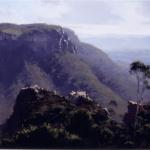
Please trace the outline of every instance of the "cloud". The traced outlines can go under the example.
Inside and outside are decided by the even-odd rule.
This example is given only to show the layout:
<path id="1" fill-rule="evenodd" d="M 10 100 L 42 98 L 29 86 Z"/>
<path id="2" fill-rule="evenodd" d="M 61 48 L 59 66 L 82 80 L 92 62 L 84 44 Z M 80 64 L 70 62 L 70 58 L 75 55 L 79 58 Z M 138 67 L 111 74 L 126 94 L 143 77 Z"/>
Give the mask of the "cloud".
<path id="1" fill-rule="evenodd" d="M 76 24 L 69 26 L 73 29 L 83 38 L 85 37 L 89 38 L 90 37 L 97 37 L 115 35 L 119 35 L 138 36 L 149 36 L 150 34 L 150 25 L 148 21 L 150 17 L 148 12 L 146 13 L 145 11 L 145 14 L 141 12 L 142 8 L 144 10 L 145 7 L 149 7 L 150 8 L 150 5 L 144 1 L 132 0 L 133 1 L 127 0 L 125 1 L 113 0 L 111 1 L 105 1 L 105 3 L 113 15 L 108 17 L 108 15 L 105 15 L 106 11 L 104 14 L 104 16 L 108 19 L 110 19 L 110 17 L 113 21 L 113 23 L 109 23 L 103 22 L 103 24 L 97 23 L 93 21 L 88 24 Z M 150 9 L 146 9 L 148 10 L 146 11 L 150 11 Z M 117 20 L 116 17 L 113 16 L 117 16 Z M 95 17 L 94 15 L 93 19 Z M 146 16 L 148 15 L 149 17 Z"/>
<path id="2" fill-rule="evenodd" d="M 103 1 L 93 0 L 80 0 L 82 1 L 76 0 L 20 0 L 1 0 L 0 3 L 0 11 L 1 13 L 2 9 L 5 14 L 5 18 L 0 14 L 0 18 L 2 23 L 3 21 L 8 22 L 6 21 L 11 22 L 13 21 L 19 23 L 19 21 L 26 23 L 33 22 L 39 22 L 43 21 L 48 23 L 53 22 L 60 23 L 91 23 L 91 22 L 103 24 L 106 23 L 114 23 L 114 22 L 119 20 L 119 16 L 116 14 L 114 15 L 111 11 L 111 7 L 107 5 L 108 4 Z M 61 20 L 56 20 L 59 19 Z"/>
<path id="3" fill-rule="evenodd" d="M 69 23 L 73 23 L 88 24 L 92 23 L 101 24 L 111 24 L 116 23 L 120 21 L 120 16 L 117 15 L 119 14 L 113 14 L 112 9 L 105 1 L 91 0 L 72 0 L 69 2 L 67 2 L 69 7 L 70 7 L 70 11 L 69 14 L 66 15 L 64 19 L 64 22 Z"/>
<path id="4" fill-rule="evenodd" d="M 62 0 L 41 0 L 42 3 L 46 4 L 46 5 L 50 3 L 51 4 L 56 5 L 60 4 Z"/>
<path id="5" fill-rule="evenodd" d="M 13 1 L 7 0 L 1 0 L 0 3 L 0 13 L 1 11 L 0 18 L 0 22 L 5 22 L 18 23 L 20 24 L 25 23 L 29 23 L 42 22 L 49 23 L 54 20 L 60 19 L 64 14 L 68 12 L 68 8 L 64 2 L 62 1 L 56 5 L 55 6 L 52 0 L 51 3 L 47 3 L 47 1 L 43 0 L 11 0 Z M 4 15 L 1 14 L 6 14 Z"/>
<path id="6" fill-rule="evenodd" d="M 146 24 L 150 24 L 150 1 L 146 0 L 143 0 L 140 6 L 139 12 L 143 17 L 143 23 Z"/>
<path id="7" fill-rule="evenodd" d="M 23 24 L 24 23 L 39 23 L 58 24 L 73 29 L 81 37 L 94 37 L 110 35 L 114 34 L 139 35 L 150 35 L 150 17 L 149 13 L 150 9 L 149 1 L 139 0 L 124 0 L 126 1 L 120 0 L 0 0 L 0 22 L 7 22 Z"/>
<path id="8" fill-rule="evenodd" d="M 103 25 L 91 24 L 87 25 L 83 24 L 70 25 L 72 24 L 68 25 L 67 26 L 75 31 L 77 35 L 80 35 L 80 38 L 84 38 L 82 39 L 89 38 L 101 37 L 110 36 L 115 36 L 119 35 L 119 36 L 123 35 L 132 36 L 149 36 L 150 34 L 150 30 L 149 25 L 140 25 L 135 27 L 134 25 L 130 26 L 124 25 Z"/>

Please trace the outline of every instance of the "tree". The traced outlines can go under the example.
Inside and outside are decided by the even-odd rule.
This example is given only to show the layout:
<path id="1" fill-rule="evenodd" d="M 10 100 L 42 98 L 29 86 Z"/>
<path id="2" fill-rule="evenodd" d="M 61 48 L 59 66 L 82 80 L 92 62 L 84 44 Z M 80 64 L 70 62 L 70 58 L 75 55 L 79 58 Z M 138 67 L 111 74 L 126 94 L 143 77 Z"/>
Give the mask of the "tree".
<path id="1" fill-rule="evenodd" d="M 71 118 L 70 127 L 69 127 L 71 132 L 75 134 L 77 134 L 82 137 L 86 137 L 90 134 L 88 132 L 91 127 L 92 121 L 93 121 L 92 117 L 90 113 L 87 109 L 81 108 L 79 109 L 73 113 L 72 117 Z"/>
<path id="2" fill-rule="evenodd" d="M 142 62 L 138 61 L 136 61 L 130 64 L 130 73 L 136 76 L 137 82 L 137 104 L 135 118 L 134 127 L 135 125 L 135 128 L 138 123 L 137 117 L 139 110 L 140 104 L 142 103 L 145 90 L 148 89 L 150 89 L 149 83 L 150 75 L 150 66 L 146 65 Z"/>
<path id="3" fill-rule="evenodd" d="M 150 74 L 150 66 L 148 65 L 143 64 L 145 63 L 138 61 L 136 61 L 130 64 L 130 73 L 136 76 L 137 82 L 137 100 L 139 105 L 143 100 L 143 98 L 145 90 L 150 88 L 149 84 Z"/>

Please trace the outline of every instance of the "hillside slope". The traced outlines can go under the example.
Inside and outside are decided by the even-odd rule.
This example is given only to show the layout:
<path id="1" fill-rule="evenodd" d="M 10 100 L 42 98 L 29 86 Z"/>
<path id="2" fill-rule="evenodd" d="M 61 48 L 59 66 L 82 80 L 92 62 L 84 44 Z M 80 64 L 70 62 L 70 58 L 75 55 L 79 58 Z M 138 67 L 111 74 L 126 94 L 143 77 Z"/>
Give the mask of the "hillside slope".
<path id="1" fill-rule="evenodd" d="M 64 95 L 74 90 L 84 90 L 88 92 L 90 96 L 100 103 L 105 106 L 109 105 L 110 101 L 114 101 L 121 106 L 118 107 L 119 114 L 125 111 L 126 101 L 123 100 L 130 98 L 134 98 L 135 92 L 134 87 L 130 81 L 126 77 L 128 76 L 115 64 L 114 64 L 106 54 L 100 50 L 90 45 L 85 44 L 80 42 L 76 35 L 70 30 L 58 26 L 42 24 L 19 25 L 9 24 L 0 24 L 0 78 L 1 100 L 1 104 L 0 122 L 4 122 L 7 117 L 9 116 L 12 111 L 16 96 L 20 88 L 29 85 L 37 84 L 42 87 L 51 90 L 55 90 L 59 93 Z"/>

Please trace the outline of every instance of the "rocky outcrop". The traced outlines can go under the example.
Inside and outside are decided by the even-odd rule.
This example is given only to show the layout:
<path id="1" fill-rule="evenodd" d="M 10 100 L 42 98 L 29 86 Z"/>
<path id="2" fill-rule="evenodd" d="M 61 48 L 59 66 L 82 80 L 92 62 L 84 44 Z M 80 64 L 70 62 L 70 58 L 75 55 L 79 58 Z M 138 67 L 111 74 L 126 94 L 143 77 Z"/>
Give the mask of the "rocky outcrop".
<path id="1" fill-rule="evenodd" d="M 142 113 L 147 111 L 147 108 L 149 108 L 149 105 L 145 104 L 147 105 L 139 104 L 135 101 L 128 101 L 128 110 L 126 114 L 125 112 L 124 119 L 124 123 L 127 125 L 131 125 L 132 126 L 136 123 L 134 122 L 138 120 L 138 115 L 139 117 Z"/>
<path id="2" fill-rule="evenodd" d="M 106 120 L 109 116 L 109 115 L 105 108 L 103 108 L 98 104 L 87 97 L 87 98 L 82 96 L 76 97 L 76 102 L 72 101 L 71 97 L 65 97 L 58 95 L 55 91 L 51 91 L 38 87 L 40 86 L 35 85 L 33 86 L 25 86 L 27 87 L 21 89 L 17 97 L 16 102 L 14 106 L 13 113 L 4 125 L 3 134 L 7 133 L 12 134 L 16 132 L 23 127 L 25 127 L 29 125 L 30 124 L 39 124 L 40 121 L 42 123 L 46 121 L 49 121 L 49 123 L 53 123 L 50 118 L 46 118 L 50 115 L 51 115 L 52 119 L 57 113 L 57 112 L 50 111 L 55 107 L 61 108 L 61 107 L 65 109 L 68 114 L 72 111 L 75 111 L 79 109 L 86 109 L 87 111 L 96 112 L 98 111 Z M 32 120 L 37 117 L 38 120 L 39 118 L 39 122 L 37 122 Z M 64 119 L 67 116 L 63 116 Z M 55 120 L 56 122 L 59 120 Z M 51 113 L 53 114 L 49 114 L 50 113 Z"/>

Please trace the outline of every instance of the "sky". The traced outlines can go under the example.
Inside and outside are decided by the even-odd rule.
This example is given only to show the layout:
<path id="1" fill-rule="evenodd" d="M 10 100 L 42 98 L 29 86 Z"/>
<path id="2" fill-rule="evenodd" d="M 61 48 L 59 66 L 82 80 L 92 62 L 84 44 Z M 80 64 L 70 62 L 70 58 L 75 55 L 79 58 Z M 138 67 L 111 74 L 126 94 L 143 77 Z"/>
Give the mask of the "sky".
<path id="1" fill-rule="evenodd" d="M 97 44 L 99 39 L 106 39 L 111 37 L 115 38 L 116 37 L 134 37 L 138 38 L 145 37 L 143 38 L 150 36 L 150 0 L 0 0 L 0 22 L 3 23 L 5 22 L 21 24 L 36 23 L 41 23 L 54 24 L 73 29 L 80 39 L 91 42 Z"/>

